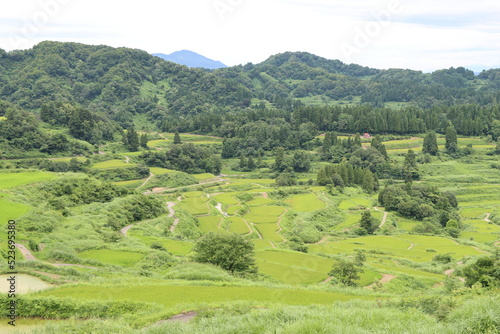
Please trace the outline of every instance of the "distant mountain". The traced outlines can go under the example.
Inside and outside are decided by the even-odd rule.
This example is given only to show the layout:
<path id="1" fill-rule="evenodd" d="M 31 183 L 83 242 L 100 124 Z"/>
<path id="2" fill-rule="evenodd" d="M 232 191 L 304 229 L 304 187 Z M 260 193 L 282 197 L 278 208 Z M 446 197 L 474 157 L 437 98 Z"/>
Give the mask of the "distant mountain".
<path id="1" fill-rule="evenodd" d="M 174 52 L 168 55 L 158 53 L 152 54 L 165 60 L 190 67 L 200 68 L 213 69 L 226 68 L 227 66 L 221 62 L 212 60 L 197 53 L 187 50 L 183 50 Z"/>

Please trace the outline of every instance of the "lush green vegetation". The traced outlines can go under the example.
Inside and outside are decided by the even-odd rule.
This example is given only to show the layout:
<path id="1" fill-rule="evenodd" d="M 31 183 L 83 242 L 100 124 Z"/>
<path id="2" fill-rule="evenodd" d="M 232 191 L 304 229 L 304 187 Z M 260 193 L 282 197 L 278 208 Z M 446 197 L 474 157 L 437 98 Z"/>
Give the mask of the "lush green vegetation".
<path id="1" fill-rule="evenodd" d="M 498 310 L 500 210 L 499 113 L 496 69 L 476 75 L 460 67 L 428 74 L 411 71 L 370 69 L 295 52 L 277 55 L 260 64 L 250 64 L 210 72 L 167 63 L 138 50 L 66 43 L 43 42 L 31 50 L 0 53 L 0 208 L 4 227 L 9 218 L 17 221 L 17 242 L 29 249 L 36 260 L 26 262 L 17 251 L 19 272 L 51 289 L 38 292 L 22 292 L 19 297 L 19 323 L 41 333 L 164 333 L 333 333 L 338 332 L 361 333 L 497 333 L 500 329 Z M 171 321 L 155 323 L 189 311 L 197 312 L 195 319 L 185 323 Z M 0 255 L 7 257 L 7 242 L 0 244 Z M 0 269 L 8 273 L 5 260 Z M 7 241 L 5 229 L 0 238 Z"/>

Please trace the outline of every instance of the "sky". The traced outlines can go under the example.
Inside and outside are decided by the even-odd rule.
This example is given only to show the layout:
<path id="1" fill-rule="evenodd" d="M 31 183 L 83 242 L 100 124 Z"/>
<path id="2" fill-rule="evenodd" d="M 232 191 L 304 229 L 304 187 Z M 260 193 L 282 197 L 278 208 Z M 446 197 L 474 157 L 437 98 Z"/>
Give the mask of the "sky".
<path id="1" fill-rule="evenodd" d="M 500 2 L 496 0 L 257 0 L 145 0 L 138 1 L 93 0 L 25 0 L 21 1 L 3 1 L 0 5 L 0 48 L 8 51 L 30 48 L 44 40 L 97 44 L 141 49 L 151 53 L 170 53 L 184 49 L 196 52 L 230 66 L 249 63 L 258 63 L 275 54 L 288 51 L 306 51 L 323 57 L 380 69 L 401 68 L 430 72 L 439 69 L 462 66 L 478 72 L 483 69 L 500 68 Z"/>

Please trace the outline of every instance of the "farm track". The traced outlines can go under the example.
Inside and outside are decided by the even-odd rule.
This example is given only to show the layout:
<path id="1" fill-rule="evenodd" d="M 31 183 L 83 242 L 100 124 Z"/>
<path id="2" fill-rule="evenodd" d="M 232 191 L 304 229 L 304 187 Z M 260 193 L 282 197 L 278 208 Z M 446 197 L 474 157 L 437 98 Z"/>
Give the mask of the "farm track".
<path id="1" fill-rule="evenodd" d="M 329 277 L 320 283 L 327 283 L 331 281 L 331 280 L 335 277 L 331 276 Z"/>
<path id="2" fill-rule="evenodd" d="M 456 269 L 449 269 L 444 272 L 444 274 L 450 277 L 454 274 L 455 270 Z M 462 282 L 465 282 L 465 279 L 462 277 L 460 277 L 456 276 L 456 278 Z"/>
<path id="3" fill-rule="evenodd" d="M 153 219 L 151 219 L 139 222 L 132 224 L 129 225 L 121 229 L 120 232 L 125 236 L 126 236 L 128 231 L 134 226 L 140 224 L 149 222 L 155 219 L 157 218 L 155 218 Z"/>
<path id="4" fill-rule="evenodd" d="M 23 245 L 16 242 L 16 246 L 27 261 L 39 261 L 31 252 L 30 250 Z M 41 261 L 40 262 L 54 266 L 59 267 L 67 267 L 71 266 L 72 267 L 76 267 L 94 269 L 101 269 L 96 267 L 95 267 L 76 264 L 60 263 L 53 263 Z"/>
<path id="5" fill-rule="evenodd" d="M 249 233 L 243 235 L 246 236 L 253 234 L 253 230 L 250 224 L 247 220 L 242 218 L 242 219 L 245 223 L 247 226 L 249 230 Z M 262 237 L 259 232 L 259 236 L 262 240 Z"/>
<path id="6" fill-rule="evenodd" d="M 283 238 L 283 243 L 287 241 L 287 239 L 286 239 L 280 234 L 279 233 L 283 231 L 283 228 L 281 226 L 281 222 L 282 218 L 288 211 L 288 209 L 286 209 L 285 212 L 280 215 L 278 220 L 277 223 L 276 223 L 279 228 L 279 230 L 275 233 L 279 235 Z"/>
<path id="7" fill-rule="evenodd" d="M 166 217 L 170 217 L 174 218 L 174 222 L 173 223 L 170 227 L 169 230 L 170 232 L 174 232 L 176 227 L 180 221 L 180 219 L 175 216 L 175 210 L 172 208 L 177 204 L 173 202 L 167 202 L 167 208 L 169 212 L 169 215 Z"/>
<path id="8" fill-rule="evenodd" d="M 172 217 L 176 218 L 174 222 L 175 226 L 178 224 L 178 218 L 174 216 L 176 211 L 171 208 L 177 204 L 173 202 L 167 202 L 167 209 L 169 212 L 170 213 L 166 216 L 168 217 Z M 134 226 L 140 224 L 149 222 L 157 218 L 152 218 L 154 219 L 151 219 L 131 224 L 121 229 L 120 232 L 125 236 L 126 236 L 128 231 Z"/>
<path id="9" fill-rule="evenodd" d="M 367 289 L 373 289 L 377 284 L 381 284 L 383 285 L 387 283 L 388 283 L 397 277 L 397 276 L 392 275 L 388 274 L 382 274 L 382 278 L 376 282 L 372 283 L 372 284 L 365 287 Z"/>
<path id="10" fill-rule="evenodd" d="M 228 216 L 228 214 L 222 210 L 222 203 L 216 203 L 218 204 L 214 207 L 224 216 Z"/>
<path id="11" fill-rule="evenodd" d="M 372 208 L 376 211 L 381 212 L 383 212 L 383 217 L 380 224 L 379 223 L 379 228 L 382 228 L 385 224 L 388 216 L 388 212 L 380 209 L 377 207 Z"/>
<path id="12" fill-rule="evenodd" d="M 135 189 L 139 189 L 145 186 L 151 179 L 151 178 L 155 176 L 155 173 L 154 175 L 151 171 L 150 174 L 148 178 L 139 186 Z"/>
<path id="13" fill-rule="evenodd" d="M 125 163 L 130 163 L 130 157 L 126 156 L 124 156 L 125 160 Z"/>
<path id="14" fill-rule="evenodd" d="M 328 240 L 330 236 L 326 236 L 324 237 L 319 241 L 313 244 L 316 245 L 322 244 L 324 243 Z"/>

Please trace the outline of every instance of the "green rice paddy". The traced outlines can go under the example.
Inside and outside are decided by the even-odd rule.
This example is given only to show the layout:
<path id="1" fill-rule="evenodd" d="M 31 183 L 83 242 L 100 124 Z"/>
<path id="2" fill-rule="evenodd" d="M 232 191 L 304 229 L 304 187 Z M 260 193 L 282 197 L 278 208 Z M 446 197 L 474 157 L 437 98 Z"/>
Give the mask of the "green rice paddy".
<path id="1" fill-rule="evenodd" d="M 319 210 L 325 208 L 325 203 L 318 199 L 317 195 L 313 193 L 309 193 L 311 194 L 306 194 L 294 195 L 285 201 L 292 205 L 292 209 L 296 211 L 303 212 L 310 212 Z"/>
<path id="2" fill-rule="evenodd" d="M 46 181 L 54 179 L 56 175 L 51 173 L 45 172 L 27 172 L 11 173 L 5 172 L 7 173 L 0 173 L 0 189 L 9 189 L 30 184 Z"/>
<path id="3" fill-rule="evenodd" d="M 96 169 L 119 168 L 122 167 L 128 167 L 135 166 L 135 164 L 131 163 L 126 163 L 125 161 L 121 160 L 113 159 L 115 160 L 110 160 L 94 164 L 91 168 Z"/>
<path id="4" fill-rule="evenodd" d="M 91 250 L 80 253 L 79 257 L 86 259 L 90 259 L 99 261 L 104 263 L 128 267 L 133 265 L 140 261 L 144 256 L 143 254 L 132 252 L 101 249 L 99 250 Z"/>

